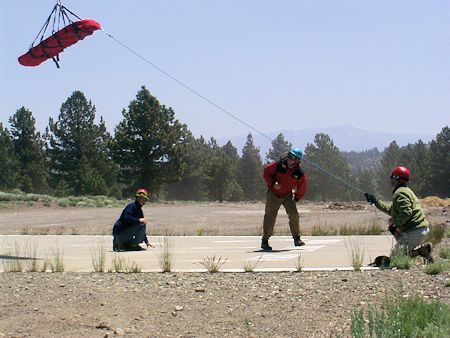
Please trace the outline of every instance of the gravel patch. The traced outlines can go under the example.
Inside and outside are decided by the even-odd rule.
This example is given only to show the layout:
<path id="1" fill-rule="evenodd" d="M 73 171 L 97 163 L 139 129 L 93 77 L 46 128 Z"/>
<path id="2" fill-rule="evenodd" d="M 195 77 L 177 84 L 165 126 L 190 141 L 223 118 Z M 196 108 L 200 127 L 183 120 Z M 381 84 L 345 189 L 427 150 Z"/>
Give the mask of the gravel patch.
<path id="1" fill-rule="evenodd" d="M 366 307 L 370 304 L 380 304 L 386 296 L 402 292 L 405 297 L 420 296 L 430 301 L 435 300 L 450 303 L 450 288 L 444 286 L 449 277 L 448 272 L 433 276 L 425 274 L 421 263 L 417 263 L 411 270 L 386 270 L 357 272 L 338 271 L 289 273 L 140 273 L 132 274 L 108 273 L 0 273 L 0 336 L 87 336 L 92 337 L 133 336 L 208 337 L 212 336 L 235 337 L 264 336 L 287 337 L 322 337 L 348 332 L 352 309 L 356 307 Z"/>

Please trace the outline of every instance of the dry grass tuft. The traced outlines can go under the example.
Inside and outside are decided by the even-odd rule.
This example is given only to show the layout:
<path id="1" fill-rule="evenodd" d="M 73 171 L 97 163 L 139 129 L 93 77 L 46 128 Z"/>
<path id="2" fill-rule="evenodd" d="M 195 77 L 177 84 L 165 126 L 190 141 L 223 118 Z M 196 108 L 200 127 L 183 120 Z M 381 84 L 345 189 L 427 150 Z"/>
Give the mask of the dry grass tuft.
<path id="1" fill-rule="evenodd" d="M 297 258 L 295 266 L 296 272 L 302 272 L 304 268 L 304 261 L 302 256 L 300 252 L 297 257 Z"/>
<path id="2" fill-rule="evenodd" d="M 204 267 L 207 271 L 211 273 L 215 273 L 219 271 L 222 266 L 226 263 L 227 259 L 228 258 L 223 259 L 222 257 L 211 256 L 213 257 L 207 257 L 205 258 L 201 261 L 199 261 L 199 264 Z"/>
<path id="3" fill-rule="evenodd" d="M 93 250 L 91 253 L 91 261 L 93 266 L 94 272 L 103 272 L 105 271 L 106 259 L 106 245 L 104 241 L 100 240 L 99 241 L 96 246 L 94 246 Z"/>
<path id="4" fill-rule="evenodd" d="M 361 238 L 350 236 L 348 240 L 346 239 L 345 245 L 346 249 L 351 261 L 351 265 L 354 269 L 356 271 L 361 271 L 361 267 L 363 266 L 365 249 L 364 248 L 364 242 L 362 238 Z"/>
<path id="5" fill-rule="evenodd" d="M 162 246 L 162 250 L 159 257 L 159 261 L 161 269 L 163 273 L 167 272 L 171 272 L 173 270 L 174 262 L 174 255 L 173 251 L 174 245 L 174 241 L 173 236 L 167 235 L 166 234 L 163 238 Z"/>
<path id="6" fill-rule="evenodd" d="M 256 259 L 246 260 L 243 265 L 244 272 L 254 272 L 257 266 L 263 263 L 262 256 L 262 254 L 260 257 Z"/>

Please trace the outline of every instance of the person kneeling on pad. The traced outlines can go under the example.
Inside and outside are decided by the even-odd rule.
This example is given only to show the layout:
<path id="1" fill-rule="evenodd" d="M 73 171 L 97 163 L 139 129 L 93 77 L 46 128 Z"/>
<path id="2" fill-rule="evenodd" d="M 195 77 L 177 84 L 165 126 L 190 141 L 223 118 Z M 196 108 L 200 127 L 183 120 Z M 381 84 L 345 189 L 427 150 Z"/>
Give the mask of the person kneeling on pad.
<path id="1" fill-rule="evenodd" d="M 141 188 L 136 191 L 134 202 L 127 205 L 116 222 L 113 227 L 113 251 L 135 251 L 146 250 L 138 244 L 144 242 L 147 247 L 155 247 L 150 244 L 147 238 L 146 231 L 147 220 L 144 217 L 142 207 L 148 200 L 149 191 L 143 188 Z"/>
<path id="2" fill-rule="evenodd" d="M 428 240 L 429 232 L 429 224 L 421 207 L 419 199 L 407 185 L 410 175 L 410 170 L 402 166 L 398 166 L 391 172 L 390 179 L 391 188 L 393 195 L 392 203 L 388 203 L 378 200 L 373 194 L 365 193 L 365 196 L 368 202 L 376 206 L 378 209 L 391 216 L 389 220 L 389 230 L 397 241 L 392 251 L 391 256 L 395 255 L 400 251 L 408 254 L 412 257 L 421 256 L 429 262 L 434 262 L 431 253 L 431 243 L 424 243 Z"/>

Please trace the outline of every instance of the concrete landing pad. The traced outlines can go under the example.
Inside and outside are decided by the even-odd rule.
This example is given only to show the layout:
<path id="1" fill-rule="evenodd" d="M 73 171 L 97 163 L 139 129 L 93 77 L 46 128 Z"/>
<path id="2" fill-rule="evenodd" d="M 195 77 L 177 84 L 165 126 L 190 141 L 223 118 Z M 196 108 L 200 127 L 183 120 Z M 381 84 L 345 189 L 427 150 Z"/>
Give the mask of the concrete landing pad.
<path id="1" fill-rule="evenodd" d="M 31 261 L 37 260 L 42 268 L 44 260 L 51 261 L 57 256 L 62 257 L 65 271 L 76 272 L 94 272 L 93 262 L 103 255 L 106 259 L 105 271 L 114 270 L 113 263 L 118 257 L 129 264 L 135 263 L 144 272 L 162 272 L 160 263 L 165 243 L 169 242 L 173 256 L 173 271 L 206 271 L 201 262 L 212 259 L 226 261 L 219 270 L 225 272 L 244 271 L 244 265 L 256 265 L 255 271 L 295 271 L 300 263 L 304 270 L 351 269 L 351 253 L 360 250 L 364 255 L 364 265 L 369 264 L 376 256 L 389 254 L 393 245 L 392 236 L 301 236 L 306 246 L 294 247 L 292 238 L 288 236 L 273 236 L 269 242 L 273 248 L 273 252 L 264 252 L 260 250 L 261 237 L 257 236 L 188 236 L 150 237 L 150 242 L 156 247 L 146 251 L 117 253 L 112 251 L 112 236 L 60 235 L 44 235 L 40 236 L 24 235 L 0 235 L 0 271 L 10 271 L 11 263 L 21 262 L 26 272 Z"/>

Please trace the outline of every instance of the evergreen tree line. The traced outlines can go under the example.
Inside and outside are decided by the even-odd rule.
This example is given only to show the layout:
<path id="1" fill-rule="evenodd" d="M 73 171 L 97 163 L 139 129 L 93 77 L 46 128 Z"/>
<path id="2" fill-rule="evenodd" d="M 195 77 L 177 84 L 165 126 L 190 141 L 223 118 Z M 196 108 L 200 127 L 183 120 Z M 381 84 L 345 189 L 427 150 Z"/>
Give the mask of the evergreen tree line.
<path id="1" fill-rule="evenodd" d="M 222 147 L 213 139 L 195 138 L 186 125 L 177 120 L 173 109 L 162 104 L 143 86 L 126 109 L 122 111 L 123 118 L 115 128 L 113 136 L 107 131 L 103 117 L 96 123 L 96 107 L 79 91 L 75 91 L 62 105 L 57 119 L 50 118 L 44 134 L 37 132 L 32 112 L 22 106 L 9 119 L 9 129 L 0 124 L 0 189 L 7 191 L 18 189 L 28 192 L 60 196 L 77 195 L 106 195 L 119 198 L 131 196 L 136 187 L 147 187 L 154 198 L 163 199 L 213 201 L 250 201 L 263 199 L 266 189 L 262 176 L 265 163 L 278 160 L 293 146 L 281 133 L 272 142 L 272 147 L 263 160 L 259 148 L 254 145 L 252 134 L 248 134 L 246 143 L 240 154 L 230 141 Z M 362 200 L 363 195 L 348 185 L 389 198 L 389 172 L 398 165 L 408 166 L 412 172 L 411 186 L 419 196 L 435 195 L 448 198 L 450 187 L 450 131 L 446 125 L 431 143 L 426 144 L 421 141 L 400 148 L 394 140 L 382 153 L 376 149 L 360 152 L 341 152 L 327 134 L 317 134 L 312 143 L 308 143 L 304 149 L 305 159 L 303 166 L 308 175 L 307 199 L 320 201 L 345 200 Z M 331 175 L 337 176 L 349 184 L 344 184 Z"/>

